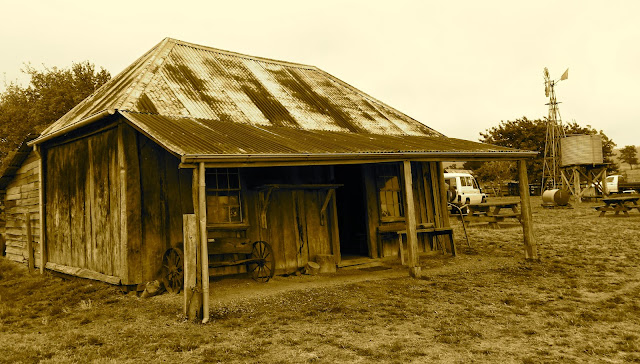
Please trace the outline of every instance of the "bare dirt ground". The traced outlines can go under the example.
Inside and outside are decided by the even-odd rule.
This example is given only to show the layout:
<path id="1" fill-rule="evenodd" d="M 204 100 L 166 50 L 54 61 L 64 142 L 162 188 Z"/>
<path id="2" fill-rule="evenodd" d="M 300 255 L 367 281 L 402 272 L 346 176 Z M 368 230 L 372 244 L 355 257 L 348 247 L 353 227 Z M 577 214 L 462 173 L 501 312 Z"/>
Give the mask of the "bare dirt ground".
<path id="1" fill-rule="evenodd" d="M 235 362 L 293 363 L 314 362 L 436 362 L 573 363 L 596 362 L 609 363 L 640 362 L 640 212 L 632 211 L 630 217 L 599 217 L 590 202 L 569 209 L 541 209 L 539 198 L 534 198 L 534 223 L 541 261 L 525 263 L 522 252 L 522 228 L 514 225 L 495 230 L 473 225 L 469 230 L 472 248 L 467 248 L 460 222 L 455 222 L 459 256 L 428 255 L 422 258 L 423 279 L 410 279 L 405 269 L 396 263 L 381 271 L 341 271 L 335 275 L 278 277 L 265 285 L 247 279 L 232 278 L 212 281 L 211 323 L 205 325 L 188 322 L 182 317 L 182 297 L 166 294 L 146 299 L 120 293 L 117 289 L 100 283 L 76 280 L 66 281 L 51 276 L 29 275 L 23 266 L 0 259 L 0 362 L 50 363 Z"/>

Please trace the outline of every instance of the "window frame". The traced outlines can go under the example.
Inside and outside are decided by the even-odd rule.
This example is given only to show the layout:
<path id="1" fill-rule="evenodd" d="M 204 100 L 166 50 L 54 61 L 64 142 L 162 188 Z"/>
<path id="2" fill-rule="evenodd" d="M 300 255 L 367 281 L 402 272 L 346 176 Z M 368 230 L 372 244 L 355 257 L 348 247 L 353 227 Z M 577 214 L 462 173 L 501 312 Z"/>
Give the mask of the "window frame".
<path id="1" fill-rule="evenodd" d="M 205 172 L 205 189 L 207 214 L 206 223 L 208 228 L 240 228 L 249 226 L 247 213 L 246 198 L 245 200 L 246 190 L 243 182 L 240 168 L 207 168 Z M 230 218 L 229 221 L 218 221 L 214 222 L 210 221 L 210 216 L 214 216 L 209 212 L 209 197 L 225 196 L 219 193 L 227 193 L 227 196 L 234 196 L 230 193 L 237 193 L 238 201 L 238 212 L 240 216 L 240 221 L 232 221 Z M 226 174 L 227 182 L 227 186 L 222 188 L 217 185 L 216 186 L 212 186 L 210 174 L 218 176 L 221 174 Z M 233 174 L 237 175 L 237 187 L 229 186 L 229 176 Z M 218 181 L 218 177 L 214 177 L 217 183 Z M 223 171 L 225 173 L 219 173 Z"/>
<path id="2" fill-rule="evenodd" d="M 380 222 L 390 222 L 403 221 L 405 220 L 404 189 L 401 170 L 399 165 L 395 163 L 384 163 L 375 165 L 375 182 Z M 398 205 L 398 215 L 392 214 L 394 215 L 383 216 L 383 211 L 390 211 L 389 206 L 395 206 Z M 382 182 L 385 177 L 395 177 L 397 180 L 397 188 L 392 182 L 391 189 L 387 185 L 388 181 Z M 390 204 L 386 202 L 389 194 L 391 194 L 392 203 Z M 393 199 L 394 193 L 397 195 L 397 204 Z M 385 194 L 384 202 L 382 196 L 383 190 Z M 395 213 L 395 207 L 390 210 Z M 383 202 L 386 207 L 386 209 L 383 209 Z M 395 174 L 388 172 L 393 171 Z"/>

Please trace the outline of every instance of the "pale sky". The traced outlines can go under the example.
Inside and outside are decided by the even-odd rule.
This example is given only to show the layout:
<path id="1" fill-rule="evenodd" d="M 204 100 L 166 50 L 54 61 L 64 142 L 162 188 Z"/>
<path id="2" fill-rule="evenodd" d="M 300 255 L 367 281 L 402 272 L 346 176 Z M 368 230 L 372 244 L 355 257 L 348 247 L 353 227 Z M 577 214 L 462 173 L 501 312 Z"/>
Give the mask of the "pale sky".
<path id="1" fill-rule="evenodd" d="M 165 37 L 251 55 L 314 65 L 450 137 L 479 140 L 479 132 L 498 125 L 501 120 L 512 120 L 524 116 L 533 119 L 545 117 L 548 112 L 544 90 L 543 68 L 548 67 L 552 77 L 557 80 L 568 67 L 569 79 L 559 83 L 556 88 L 562 119 L 602 130 L 620 146 L 640 144 L 640 1 L 399 1 L 282 1 L 278 0 L 260 1 L 161 1 L 112 0 L 99 2 L 68 0 L 54 1 L 0 0 L 0 75 L 4 80 L 25 82 L 20 71 L 24 64 L 69 67 L 72 63 L 87 60 L 108 70 L 114 76 Z"/>

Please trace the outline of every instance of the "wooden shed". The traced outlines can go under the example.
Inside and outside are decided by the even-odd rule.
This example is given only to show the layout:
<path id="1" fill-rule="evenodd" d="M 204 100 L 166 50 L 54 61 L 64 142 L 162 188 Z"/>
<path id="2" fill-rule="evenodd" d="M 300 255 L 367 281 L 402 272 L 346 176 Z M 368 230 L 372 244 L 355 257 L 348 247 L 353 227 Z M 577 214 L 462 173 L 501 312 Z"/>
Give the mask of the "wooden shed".
<path id="1" fill-rule="evenodd" d="M 417 252 L 445 247 L 453 254 L 456 248 L 438 233 L 450 231 L 443 179 L 442 161 L 511 159 L 523 161 L 536 153 L 447 137 L 316 67 L 244 55 L 166 38 L 29 143 L 33 148 L 7 185 L 5 201 L 8 210 L 22 206 L 18 212 L 30 212 L 39 242 L 35 247 L 38 267 L 130 286 L 152 280 L 161 275 L 163 255 L 171 248 L 184 248 L 183 216 L 194 214 L 198 223 L 199 241 L 228 238 L 267 241 L 273 248 L 276 273 L 290 273 L 321 257 L 337 263 L 355 257 L 376 258 L 399 255 L 398 236 L 406 236 L 410 269 L 418 275 Z M 7 214 L 7 241 L 24 241 L 22 214 Z M 23 260 L 28 254 L 15 242 L 6 250 L 10 259 Z M 243 272 L 243 266 L 210 269 L 211 275 Z M 229 260 L 228 255 L 211 256 L 210 262 Z M 527 204 L 522 210 L 530 214 Z"/>

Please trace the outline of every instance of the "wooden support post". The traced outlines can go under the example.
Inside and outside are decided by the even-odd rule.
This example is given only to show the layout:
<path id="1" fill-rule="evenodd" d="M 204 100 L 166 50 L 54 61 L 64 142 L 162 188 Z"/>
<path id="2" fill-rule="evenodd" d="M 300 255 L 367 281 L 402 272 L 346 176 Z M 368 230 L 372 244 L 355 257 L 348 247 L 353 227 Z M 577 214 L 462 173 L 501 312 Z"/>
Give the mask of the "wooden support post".
<path id="1" fill-rule="evenodd" d="M 383 250 L 380 244 L 380 240 L 377 231 L 380 219 L 379 214 L 379 207 L 378 203 L 377 190 L 375 186 L 375 181 L 374 165 L 363 164 L 361 168 L 363 178 L 362 181 L 364 188 L 364 198 L 366 202 L 367 224 L 367 234 L 369 254 L 370 258 L 379 258 L 383 256 Z"/>
<path id="2" fill-rule="evenodd" d="M 403 161 L 404 200 L 404 205 L 405 221 L 407 232 L 407 240 L 408 260 L 409 272 L 412 277 L 419 278 L 421 273 L 418 256 L 418 241 L 416 225 L 416 217 L 413 192 L 413 182 L 410 161 Z"/>
<path id="3" fill-rule="evenodd" d="M 438 179 L 439 191 L 440 193 L 438 197 L 441 205 L 442 219 L 442 226 L 448 228 L 450 227 L 449 212 L 449 208 L 447 204 L 447 189 L 445 185 L 444 176 L 444 167 L 442 162 L 436 162 L 438 173 L 437 177 Z M 448 236 L 450 247 L 450 253 L 454 256 L 456 256 L 456 250 L 455 243 L 453 239 L 453 234 Z M 442 239 L 448 239 L 443 234 Z"/>
<path id="4" fill-rule="evenodd" d="M 607 171 L 606 167 L 603 167 L 603 169 L 601 172 L 600 178 L 602 186 L 602 192 L 603 196 L 608 196 L 609 194 L 607 183 L 606 178 L 607 180 Z"/>
<path id="5" fill-rule="evenodd" d="M 192 321 L 198 318 L 200 311 L 202 302 L 200 292 L 198 292 L 196 274 L 197 260 L 198 238 L 199 234 L 198 225 L 195 214 L 183 214 L 184 271 L 184 313 L 187 318 Z"/>
<path id="6" fill-rule="evenodd" d="M 339 233 L 338 217 L 337 208 L 336 197 L 335 192 L 331 204 L 331 218 L 329 219 L 330 223 L 330 230 L 332 246 L 332 253 L 334 256 L 334 260 L 336 264 L 340 264 L 341 260 L 340 242 Z"/>
<path id="7" fill-rule="evenodd" d="M 39 213 L 40 235 L 40 273 L 44 274 L 45 267 L 48 259 L 46 246 L 45 201 L 45 178 L 44 174 L 45 172 L 44 168 L 45 164 L 44 160 L 45 156 L 41 148 L 36 145 L 34 149 L 39 158 L 39 171 L 38 175 L 39 187 Z"/>
<path id="8" fill-rule="evenodd" d="M 320 216 L 320 223 L 321 225 L 325 225 L 326 215 L 326 211 L 330 201 L 331 201 L 335 193 L 335 189 L 333 189 L 328 190 L 328 191 L 321 209 Z"/>
<path id="9" fill-rule="evenodd" d="M 200 249 L 201 245 L 200 222 L 199 215 L 200 217 L 199 202 L 199 168 L 197 167 L 193 169 L 192 178 L 192 200 L 194 209 L 195 237 L 196 248 L 194 253 L 195 255 L 195 279 L 196 281 L 194 291 L 194 296 L 200 297 L 197 301 L 197 307 L 195 311 L 197 318 L 202 319 L 202 276 L 203 278 L 202 269 L 202 260 L 200 257 L 201 253 Z"/>
<path id="10" fill-rule="evenodd" d="M 24 214 L 27 238 L 26 246 L 27 252 L 28 265 L 29 273 L 32 273 L 34 270 L 34 255 L 33 242 L 31 226 L 31 222 L 30 213 L 28 212 Z"/>
<path id="11" fill-rule="evenodd" d="M 521 201 L 521 220 L 523 228 L 524 243 L 525 249 L 525 260 L 538 260 L 537 248 L 533 232 L 533 225 L 531 207 L 528 183 L 528 179 L 526 165 L 526 160 L 518 160 L 519 185 L 519 189 Z"/>
<path id="12" fill-rule="evenodd" d="M 209 320 L 209 273 L 208 250 L 208 246 L 206 200 L 206 190 L 205 167 L 204 163 L 202 161 L 199 165 L 198 178 L 199 182 L 198 195 L 198 216 L 200 223 L 200 236 L 202 268 L 202 283 L 203 305 L 203 318 L 202 323 L 207 323 Z"/>
<path id="13" fill-rule="evenodd" d="M 582 197 L 580 182 L 580 174 L 578 170 L 578 167 L 573 167 L 573 177 L 574 191 L 575 202 L 580 203 L 582 202 L 581 195 Z"/>

